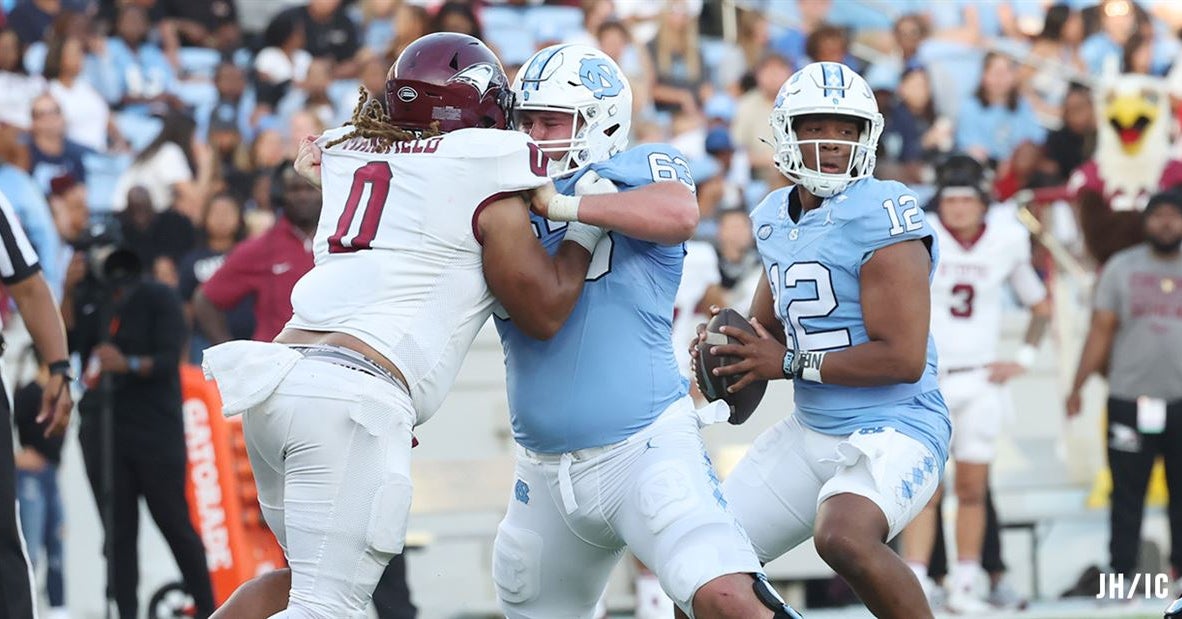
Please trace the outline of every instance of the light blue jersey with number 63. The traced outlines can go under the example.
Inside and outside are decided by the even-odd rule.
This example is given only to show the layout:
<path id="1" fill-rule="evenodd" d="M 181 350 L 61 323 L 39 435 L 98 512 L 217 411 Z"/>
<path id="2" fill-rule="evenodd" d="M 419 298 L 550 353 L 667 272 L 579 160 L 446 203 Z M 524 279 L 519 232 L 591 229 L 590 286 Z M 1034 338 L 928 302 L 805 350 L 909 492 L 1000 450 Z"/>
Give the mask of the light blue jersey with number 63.
<path id="1" fill-rule="evenodd" d="M 510 417 L 516 441 L 528 449 L 545 453 L 559 453 L 617 443 L 646 427 L 671 404 L 687 394 L 688 383 L 681 375 L 673 353 L 671 335 L 674 299 L 680 282 L 685 251 L 683 244 L 661 245 L 610 232 L 596 247 L 582 294 L 569 318 L 554 337 L 542 342 L 523 333 L 499 311 L 495 315 L 505 354 Z M 590 169 L 624 191 L 660 181 L 679 181 L 694 189 L 686 160 L 669 145 L 642 145 L 555 181 L 558 191 L 573 196 L 575 183 Z M 565 234 L 566 226 L 532 215 L 533 228 L 549 253 L 555 253 Z"/>
<path id="2" fill-rule="evenodd" d="M 788 212 L 792 187 L 771 192 L 752 213 L 753 230 L 773 294 L 776 313 L 784 327 L 789 345 L 801 350 L 820 351 L 839 350 L 868 342 L 860 296 L 860 270 L 876 250 L 899 242 L 921 239 L 928 245 L 932 260 L 928 279 L 935 270 L 939 255 L 935 231 L 929 226 L 916 196 L 905 186 L 897 182 L 866 179 L 851 184 L 846 190 L 824 201 L 821 207 L 803 213 L 795 223 Z M 856 387 L 796 381 L 794 391 L 798 417 L 805 426 L 828 435 L 845 435 L 867 428 L 888 426 L 929 446 L 942 464 L 946 459 L 950 428 L 947 409 L 938 391 L 936 347 L 928 335 L 926 371 L 918 382 L 872 387 Z"/>

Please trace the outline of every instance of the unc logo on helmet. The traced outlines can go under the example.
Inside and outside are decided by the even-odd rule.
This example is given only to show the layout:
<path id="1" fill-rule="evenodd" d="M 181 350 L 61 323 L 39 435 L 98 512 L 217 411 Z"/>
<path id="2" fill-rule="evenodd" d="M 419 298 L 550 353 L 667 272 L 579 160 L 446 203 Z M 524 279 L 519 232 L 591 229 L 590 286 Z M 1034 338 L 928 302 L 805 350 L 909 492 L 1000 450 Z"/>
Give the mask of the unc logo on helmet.
<path id="1" fill-rule="evenodd" d="M 623 82 L 616 68 L 599 58 L 585 58 L 580 62 L 579 73 L 582 85 L 590 90 L 596 99 L 618 95 L 623 89 Z"/>
<path id="2" fill-rule="evenodd" d="M 625 149 L 631 125 L 632 97 L 631 88 L 623 73 L 613 60 L 600 50 L 586 45 L 562 44 L 541 49 L 525 62 L 515 78 L 512 91 L 516 97 L 514 110 L 517 115 L 548 112 L 572 115 L 574 120 L 569 138 L 537 140 L 537 144 L 545 153 L 562 157 L 548 162 L 548 172 L 553 177 L 564 176 L 593 163 L 604 161 Z"/>

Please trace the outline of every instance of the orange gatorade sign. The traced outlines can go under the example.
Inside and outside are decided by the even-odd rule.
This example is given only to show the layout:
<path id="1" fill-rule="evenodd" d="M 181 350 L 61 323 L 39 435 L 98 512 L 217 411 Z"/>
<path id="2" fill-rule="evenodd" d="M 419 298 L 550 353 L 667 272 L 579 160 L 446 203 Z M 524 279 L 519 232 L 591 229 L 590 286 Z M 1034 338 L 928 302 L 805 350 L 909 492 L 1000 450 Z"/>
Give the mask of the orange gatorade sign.
<path id="1" fill-rule="evenodd" d="M 188 459 L 186 494 L 192 520 L 204 543 L 215 599 L 219 604 L 225 601 L 243 581 L 285 565 L 283 554 L 273 535 L 263 522 L 257 502 L 257 494 L 242 435 L 240 417 L 228 419 L 222 416 L 220 399 L 215 384 L 205 380 L 201 368 L 191 365 L 181 365 L 181 380 L 185 437 Z"/>

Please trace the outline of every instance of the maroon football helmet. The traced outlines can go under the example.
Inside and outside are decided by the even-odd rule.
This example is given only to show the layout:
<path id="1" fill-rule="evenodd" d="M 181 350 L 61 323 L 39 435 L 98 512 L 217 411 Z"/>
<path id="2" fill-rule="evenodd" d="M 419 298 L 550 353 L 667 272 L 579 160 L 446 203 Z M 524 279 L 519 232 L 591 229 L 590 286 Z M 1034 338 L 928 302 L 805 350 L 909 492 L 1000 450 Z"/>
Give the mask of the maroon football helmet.
<path id="1" fill-rule="evenodd" d="M 513 96 L 504 70 L 493 52 L 478 39 L 464 34 L 445 32 L 426 35 L 414 41 L 401 53 L 389 72 L 386 84 L 386 101 L 392 125 L 419 131 L 428 128 L 437 121 L 442 132 L 474 127 L 508 129 L 512 108 Z"/>

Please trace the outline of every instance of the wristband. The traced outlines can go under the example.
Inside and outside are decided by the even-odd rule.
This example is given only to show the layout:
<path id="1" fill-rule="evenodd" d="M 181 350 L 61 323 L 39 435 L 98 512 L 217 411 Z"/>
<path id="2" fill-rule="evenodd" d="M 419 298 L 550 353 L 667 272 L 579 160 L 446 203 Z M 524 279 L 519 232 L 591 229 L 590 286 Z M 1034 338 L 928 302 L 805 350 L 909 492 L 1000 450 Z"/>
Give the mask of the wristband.
<path id="1" fill-rule="evenodd" d="M 1036 347 L 1026 342 L 1018 351 L 1015 357 L 1015 362 L 1025 369 L 1029 369 L 1033 365 L 1037 358 L 1038 350 Z"/>
<path id="2" fill-rule="evenodd" d="M 564 221 L 578 221 L 578 216 L 579 204 L 582 198 L 579 196 L 569 196 L 561 194 L 556 194 L 550 198 L 548 205 L 548 212 L 547 219 L 557 222 Z"/>
<path id="3" fill-rule="evenodd" d="M 796 376 L 794 368 L 795 362 L 795 351 L 792 349 L 787 349 L 782 364 L 783 377 L 788 380 L 793 380 Z"/>
<path id="4" fill-rule="evenodd" d="M 73 381 L 74 379 L 70 362 L 64 359 L 49 363 L 48 366 L 49 373 L 52 375 L 61 375 L 67 379 L 67 383 Z"/>
<path id="5" fill-rule="evenodd" d="M 566 232 L 564 236 L 564 240 L 576 243 L 588 251 L 589 253 L 594 254 L 595 247 L 603 236 L 604 232 L 601 228 L 576 221 L 568 224 Z"/>
<path id="6" fill-rule="evenodd" d="M 796 364 L 799 368 L 798 373 L 798 378 L 810 382 L 819 383 L 823 383 L 821 372 L 822 363 L 826 353 L 822 352 L 802 351 L 798 356 Z"/>

